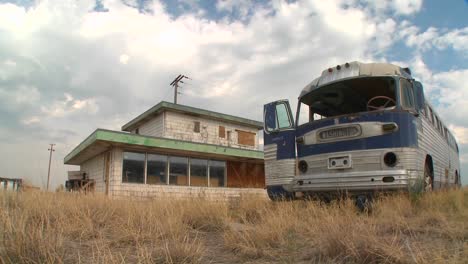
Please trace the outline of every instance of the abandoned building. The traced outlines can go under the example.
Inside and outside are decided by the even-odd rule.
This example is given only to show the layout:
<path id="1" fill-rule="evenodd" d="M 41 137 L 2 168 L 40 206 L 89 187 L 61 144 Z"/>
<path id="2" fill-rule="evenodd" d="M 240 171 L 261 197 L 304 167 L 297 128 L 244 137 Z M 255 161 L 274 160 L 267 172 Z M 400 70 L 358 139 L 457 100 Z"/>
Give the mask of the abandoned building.
<path id="1" fill-rule="evenodd" d="M 17 191 L 21 190 L 23 184 L 23 180 L 22 179 L 14 178 L 8 178 L 0 177 L 0 191 L 3 190 Z"/>
<path id="2" fill-rule="evenodd" d="M 162 101 L 123 126 L 121 131 L 97 129 L 64 158 L 64 164 L 80 165 L 80 171 L 68 173 L 87 187 L 92 187 L 95 192 L 101 192 L 114 197 L 124 196 L 145 197 L 172 196 L 202 196 L 215 199 L 243 195 L 265 195 L 264 186 L 265 182 L 263 152 L 259 148 L 259 130 L 263 128 L 262 122 L 192 107 Z M 77 179 L 75 175 L 81 175 L 81 179 Z"/>

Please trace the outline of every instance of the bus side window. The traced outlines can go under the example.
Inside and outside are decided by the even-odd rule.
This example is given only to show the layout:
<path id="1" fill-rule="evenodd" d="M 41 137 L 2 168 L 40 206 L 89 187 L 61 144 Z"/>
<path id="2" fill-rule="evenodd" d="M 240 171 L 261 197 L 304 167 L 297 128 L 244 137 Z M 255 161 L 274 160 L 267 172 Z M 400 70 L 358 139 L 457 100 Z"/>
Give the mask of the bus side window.
<path id="1" fill-rule="evenodd" d="M 433 113 L 432 108 L 429 108 L 430 113 L 431 112 L 430 114 L 431 118 L 431 122 L 434 126 L 436 129 L 437 127 L 435 120 L 434 111 Z"/>
<path id="2" fill-rule="evenodd" d="M 434 117 L 432 109 L 430 107 L 428 108 L 429 110 L 429 114 L 430 118 L 429 118 L 431 123 L 434 124 Z"/>
<path id="3" fill-rule="evenodd" d="M 314 121 L 313 120 L 313 114 L 309 106 L 301 102 L 300 104 L 299 115 L 298 120 L 297 118 L 298 125 L 306 124 L 306 123 Z"/>
<path id="4" fill-rule="evenodd" d="M 325 117 L 320 115 L 320 114 L 313 113 L 313 119 L 315 120 L 319 120 L 325 118 Z"/>

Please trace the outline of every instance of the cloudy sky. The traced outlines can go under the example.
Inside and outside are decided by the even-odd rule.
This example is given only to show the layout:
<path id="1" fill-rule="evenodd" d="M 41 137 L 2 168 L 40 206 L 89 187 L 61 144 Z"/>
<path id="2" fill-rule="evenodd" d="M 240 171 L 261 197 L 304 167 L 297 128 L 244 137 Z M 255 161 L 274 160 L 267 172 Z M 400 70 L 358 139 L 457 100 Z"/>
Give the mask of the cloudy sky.
<path id="1" fill-rule="evenodd" d="M 76 168 L 62 165 L 64 156 L 98 127 L 117 130 L 126 122 L 162 100 L 171 101 L 173 96 L 169 83 L 180 73 L 193 78 L 182 87 L 179 103 L 260 120 L 263 104 L 278 99 L 290 99 L 294 108 L 300 90 L 327 67 L 350 61 L 387 61 L 410 67 L 416 78 L 422 80 L 428 96 L 440 115 L 456 136 L 461 149 L 463 183 L 468 181 L 468 152 L 468 1 L 409 0 L 251 1 L 244 0 L 210 1 L 183 0 L 163 1 L 129 0 L 57 0 L 45 1 L 23 0 L 11 1 L 0 0 L 0 176 L 25 178 L 41 187 L 47 182 L 48 143 L 57 143 L 52 165 L 52 187 L 64 182 L 67 170 Z"/>

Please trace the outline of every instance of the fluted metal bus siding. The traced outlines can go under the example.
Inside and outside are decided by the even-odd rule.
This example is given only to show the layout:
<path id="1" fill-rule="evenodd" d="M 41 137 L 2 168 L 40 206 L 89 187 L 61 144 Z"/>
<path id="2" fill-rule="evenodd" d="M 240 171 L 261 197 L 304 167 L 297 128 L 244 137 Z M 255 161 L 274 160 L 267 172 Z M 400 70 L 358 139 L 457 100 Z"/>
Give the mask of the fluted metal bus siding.
<path id="1" fill-rule="evenodd" d="M 434 175 L 434 188 L 442 188 L 451 187 L 455 182 L 455 171 L 459 171 L 459 160 L 458 153 L 451 147 L 449 145 L 446 140 L 435 126 L 430 122 L 426 116 L 421 115 L 420 119 L 423 129 L 418 130 L 418 141 L 420 153 L 418 162 L 421 166 L 423 171 L 424 167 L 425 161 L 427 155 L 431 156 L 433 161 Z M 445 169 L 449 169 L 449 177 L 445 178 Z"/>
<path id="2" fill-rule="evenodd" d="M 289 184 L 294 179 L 296 162 L 295 163 L 295 159 L 289 159 L 277 160 L 277 145 L 275 144 L 264 145 L 265 172 L 266 186 L 279 185 L 285 185 Z"/>
<path id="3" fill-rule="evenodd" d="M 395 170 L 402 169 L 418 170 L 421 169 L 418 165 L 419 159 L 418 150 L 414 148 L 393 148 L 391 149 L 376 149 L 368 150 L 350 151 L 330 153 L 315 155 L 306 157 L 300 160 L 305 160 L 309 166 L 308 167 L 308 174 L 329 173 L 351 172 L 360 171 L 373 171 L 393 169 Z M 344 170 L 328 170 L 328 158 L 331 157 L 343 156 L 344 155 L 351 155 L 352 163 L 352 168 Z M 383 156 L 390 151 L 394 152 L 398 156 L 398 161 L 395 166 L 390 168 L 383 163 Z"/>

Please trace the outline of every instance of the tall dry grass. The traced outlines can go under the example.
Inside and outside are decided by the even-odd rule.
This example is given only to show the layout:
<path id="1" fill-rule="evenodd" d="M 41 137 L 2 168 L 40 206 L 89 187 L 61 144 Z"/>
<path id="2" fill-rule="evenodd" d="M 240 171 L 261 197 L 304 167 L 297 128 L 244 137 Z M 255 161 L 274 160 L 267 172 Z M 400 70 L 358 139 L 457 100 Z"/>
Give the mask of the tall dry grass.
<path id="1" fill-rule="evenodd" d="M 0 263 L 238 263 L 451 263 L 465 263 L 468 259 L 468 189 L 431 193 L 415 200 L 403 195 L 383 197 L 376 200 L 372 213 L 360 213 L 349 199 L 324 206 L 312 201 L 272 202 L 266 200 L 245 198 L 231 203 L 210 202 L 202 199 L 178 200 L 163 199 L 148 201 L 111 200 L 99 195 L 84 195 L 65 193 L 0 193 Z"/>

